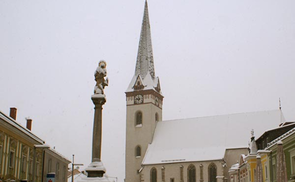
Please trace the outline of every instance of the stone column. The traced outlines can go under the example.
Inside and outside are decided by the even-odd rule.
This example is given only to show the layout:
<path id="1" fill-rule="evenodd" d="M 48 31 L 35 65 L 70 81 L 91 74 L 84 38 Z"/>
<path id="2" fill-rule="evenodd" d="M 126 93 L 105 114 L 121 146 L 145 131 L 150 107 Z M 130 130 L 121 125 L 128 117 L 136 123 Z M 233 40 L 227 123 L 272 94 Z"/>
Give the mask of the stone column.
<path id="1" fill-rule="evenodd" d="M 87 174 L 88 172 L 88 177 L 103 177 L 103 175 L 106 171 L 101 161 L 101 155 L 102 135 L 102 106 L 106 103 L 106 99 L 104 94 L 93 94 L 91 98 L 95 106 L 94 109 L 95 110 L 94 117 L 93 131 L 92 150 L 92 163 L 86 168 Z"/>
<path id="2" fill-rule="evenodd" d="M 94 118 L 93 131 L 93 135 L 92 154 L 92 162 L 100 162 L 101 160 L 101 152 L 102 134 L 102 107 L 106 100 L 104 96 L 99 97 L 98 95 L 93 95 L 91 98 L 95 106 L 94 108 L 95 110 Z"/>

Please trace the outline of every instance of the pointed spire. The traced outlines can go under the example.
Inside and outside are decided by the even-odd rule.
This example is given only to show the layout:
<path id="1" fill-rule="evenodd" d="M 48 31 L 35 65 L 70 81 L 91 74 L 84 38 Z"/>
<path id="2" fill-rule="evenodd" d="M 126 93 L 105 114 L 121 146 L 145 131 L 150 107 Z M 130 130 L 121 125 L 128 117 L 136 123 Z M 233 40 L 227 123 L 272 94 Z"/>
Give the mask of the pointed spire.
<path id="1" fill-rule="evenodd" d="M 153 56 L 152 45 L 151 38 L 150 25 L 149 20 L 148 7 L 147 0 L 145 2 L 144 14 L 142 23 L 140 39 L 139 44 L 137 59 L 135 71 L 135 75 L 140 75 L 143 79 L 149 72 L 153 79 L 155 78 L 155 74 Z"/>

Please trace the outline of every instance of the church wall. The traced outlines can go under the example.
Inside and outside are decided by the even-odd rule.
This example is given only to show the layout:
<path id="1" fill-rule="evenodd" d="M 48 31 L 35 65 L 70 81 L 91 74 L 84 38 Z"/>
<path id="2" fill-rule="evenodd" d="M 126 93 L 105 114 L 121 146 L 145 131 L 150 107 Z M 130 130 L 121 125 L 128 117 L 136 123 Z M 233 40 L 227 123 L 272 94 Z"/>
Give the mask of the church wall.
<path id="1" fill-rule="evenodd" d="M 174 182 L 184 182 L 188 182 L 188 169 L 190 165 L 194 165 L 196 170 L 196 182 L 209 182 L 209 173 L 208 175 L 209 170 L 208 169 L 210 164 L 214 163 L 216 165 L 217 169 L 217 176 L 223 176 L 225 171 L 224 170 L 223 165 L 224 161 L 222 160 L 216 160 L 218 161 L 187 162 L 179 163 L 163 164 L 149 165 L 145 165 L 141 173 L 141 181 L 147 182 L 151 182 L 151 170 L 152 168 L 156 168 L 157 172 L 157 182 Z M 222 180 L 224 179 L 218 179 L 215 181 L 220 182 L 224 181 Z"/>
<path id="2" fill-rule="evenodd" d="M 248 148 L 235 148 L 231 149 L 227 149 L 224 156 L 224 159 L 226 163 L 226 166 L 224 167 L 225 173 L 225 177 L 228 179 L 230 179 L 230 177 L 228 173 L 229 170 L 231 166 L 235 164 L 239 161 L 242 154 L 243 154 L 247 155 L 248 153 Z"/>

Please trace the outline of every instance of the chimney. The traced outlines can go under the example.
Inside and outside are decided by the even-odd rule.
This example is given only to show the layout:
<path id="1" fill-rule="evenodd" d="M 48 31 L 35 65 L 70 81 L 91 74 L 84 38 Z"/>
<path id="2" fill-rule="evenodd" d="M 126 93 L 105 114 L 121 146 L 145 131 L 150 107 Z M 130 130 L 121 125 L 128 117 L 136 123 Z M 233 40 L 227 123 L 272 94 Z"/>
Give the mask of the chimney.
<path id="1" fill-rule="evenodd" d="M 17 112 L 17 108 L 13 107 L 11 107 L 10 110 L 10 117 L 14 119 L 15 120 L 16 120 Z"/>
<path id="2" fill-rule="evenodd" d="M 26 118 L 27 122 L 26 128 L 30 130 L 31 132 L 32 126 L 32 119 Z"/>

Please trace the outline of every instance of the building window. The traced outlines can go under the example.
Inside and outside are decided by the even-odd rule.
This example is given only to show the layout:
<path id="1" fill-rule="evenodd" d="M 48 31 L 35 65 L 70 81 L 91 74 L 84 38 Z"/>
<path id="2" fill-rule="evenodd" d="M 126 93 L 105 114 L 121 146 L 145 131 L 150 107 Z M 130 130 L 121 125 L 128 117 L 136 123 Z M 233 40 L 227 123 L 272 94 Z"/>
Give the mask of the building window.
<path id="1" fill-rule="evenodd" d="M 30 167 L 29 168 L 29 174 L 32 174 L 33 172 L 33 159 L 31 158 L 29 162 Z"/>
<path id="2" fill-rule="evenodd" d="M 137 112 L 136 113 L 136 126 L 141 126 L 142 124 L 142 113 L 143 112 L 139 111 Z"/>
<path id="3" fill-rule="evenodd" d="M 36 164 L 36 172 L 35 177 L 36 181 L 39 181 L 40 175 L 39 176 L 40 170 L 39 171 L 40 165 L 39 161 L 37 161 Z"/>
<path id="4" fill-rule="evenodd" d="M 67 180 L 66 179 L 65 175 L 67 170 L 66 171 L 66 166 L 63 166 L 63 175 L 62 173 L 63 177 L 63 181 Z"/>
<path id="5" fill-rule="evenodd" d="M 155 115 L 155 120 L 156 122 L 159 121 L 159 117 L 157 112 Z"/>
<path id="6" fill-rule="evenodd" d="M 275 182 L 276 180 L 276 159 L 274 156 L 272 159 L 272 173 L 273 181 Z"/>
<path id="7" fill-rule="evenodd" d="M 50 158 L 48 161 L 48 167 L 47 170 L 48 168 L 48 173 L 52 172 L 52 160 Z"/>
<path id="8" fill-rule="evenodd" d="M 152 168 L 150 172 L 150 182 L 157 182 L 157 172 L 156 168 Z"/>
<path id="9" fill-rule="evenodd" d="M 58 181 L 59 177 L 59 171 L 60 173 L 59 168 L 59 163 L 57 161 L 56 166 L 56 178 Z"/>
<path id="10" fill-rule="evenodd" d="M 195 166 L 191 164 L 191 166 L 190 164 L 187 170 L 187 174 L 188 172 L 187 176 L 188 182 L 196 182 L 196 170 Z"/>
<path id="11" fill-rule="evenodd" d="M 268 173 L 267 166 L 265 166 L 265 178 L 268 179 Z"/>
<path id="12" fill-rule="evenodd" d="M 141 155 L 141 147 L 139 146 L 137 146 L 136 149 L 135 153 L 136 151 L 136 157 L 140 157 Z"/>
<path id="13" fill-rule="evenodd" d="M 213 163 L 211 163 L 208 168 L 208 176 L 209 182 L 216 182 L 217 181 L 216 176 L 217 178 L 217 168 L 215 164 Z"/>
<path id="14" fill-rule="evenodd" d="M 174 182 L 174 178 L 170 178 L 170 182 Z"/>
<path id="15" fill-rule="evenodd" d="M 0 146 L 0 168 L 1 170 L 2 163 L 3 149 L 1 144 Z"/>
<path id="16" fill-rule="evenodd" d="M 10 151 L 9 156 L 9 166 L 10 168 L 14 168 L 14 159 L 15 155 L 14 157 L 15 152 L 14 151 Z"/>
<path id="17" fill-rule="evenodd" d="M 291 175 L 294 176 L 295 176 L 295 150 L 294 150 L 290 152 L 290 156 L 291 168 Z"/>
<path id="18" fill-rule="evenodd" d="M 22 172 L 26 172 L 27 164 L 27 159 L 25 155 L 23 155 L 22 160 Z"/>

